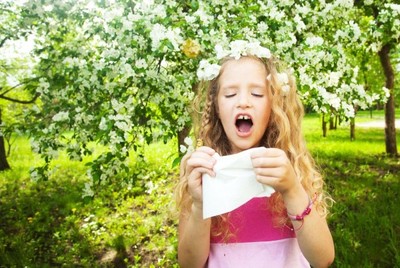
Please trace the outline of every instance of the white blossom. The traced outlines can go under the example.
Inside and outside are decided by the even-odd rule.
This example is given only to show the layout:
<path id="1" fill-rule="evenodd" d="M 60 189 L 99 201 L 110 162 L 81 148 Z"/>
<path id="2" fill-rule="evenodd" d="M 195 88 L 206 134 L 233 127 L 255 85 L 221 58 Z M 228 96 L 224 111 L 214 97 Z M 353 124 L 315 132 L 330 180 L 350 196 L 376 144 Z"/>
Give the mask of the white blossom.
<path id="1" fill-rule="evenodd" d="M 218 44 L 215 47 L 216 57 L 217 59 L 221 59 L 227 56 L 229 53 L 228 51 L 223 49 L 222 45 Z"/>
<path id="2" fill-rule="evenodd" d="M 48 92 L 48 88 L 49 90 L 50 85 L 44 78 L 40 78 L 39 81 L 39 85 L 36 90 L 38 93 L 42 93 L 47 94 Z"/>
<path id="3" fill-rule="evenodd" d="M 187 152 L 189 153 L 194 151 L 193 141 L 190 137 L 186 137 L 184 140 L 184 142 L 187 146 L 181 144 L 179 147 L 180 148 L 180 152 L 183 154 Z"/>
<path id="4" fill-rule="evenodd" d="M 348 118 L 354 118 L 355 114 L 354 107 L 351 105 L 344 102 L 343 101 L 342 106 L 344 113 L 344 115 Z"/>
<path id="5" fill-rule="evenodd" d="M 300 16 L 297 13 L 295 17 L 294 16 L 294 21 L 296 25 L 296 30 L 299 32 L 301 32 L 306 29 L 306 27 Z"/>
<path id="6" fill-rule="evenodd" d="M 33 139 L 30 139 L 30 143 L 32 151 L 35 153 L 39 153 L 40 149 L 40 145 L 39 142 Z"/>
<path id="7" fill-rule="evenodd" d="M 88 197 L 92 197 L 94 196 L 94 192 L 92 188 L 93 184 L 93 182 L 91 181 L 86 183 L 85 183 L 82 195 L 82 198 Z M 89 221 L 90 219 L 86 218 L 85 221 Z"/>
<path id="8" fill-rule="evenodd" d="M 385 4 L 385 7 L 392 9 L 394 11 L 399 15 L 400 13 L 400 4 Z"/>
<path id="9" fill-rule="evenodd" d="M 216 55 L 217 59 L 221 59 L 224 57 L 229 56 L 234 58 L 237 60 L 242 56 L 253 55 L 262 58 L 270 58 L 271 56 L 270 50 L 264 47 L 262 47 L 258 41 L 252 42 L 247 41 L 243 40 L 235 40 L 230 43 L 229 46 L 230 49 L 226 50 L 220 45 L 219 44 L 215 46 Z"/>
<path id="10" fill-rule="evenodd" d="M 107 122 L 105 118 L 103 116 L 100 121 L 99 128 L 101 130 L 107 130 Z"/>
<path id="11" fill-rule="evenodd" d="M 180 151 L 182 154 L 186 153 L 187 149 L 188 148 L 184 145 L 180 145 Z"/>
<path id="12" fill-rule="evenodd" d="M 184 143 L 188 145 L 189 146 L 193 145 L 193 141 L 190 137 L 186 137 L 184 140 Z"/>
<path id="13" fill-rule="evenodd" d="M 350 21 L 349 24 L 352 28 L 353 32 L 353 40 L 357 40 L 359 39 L 361 35 L 361 31 L 358 25 L 358 24 L 353 21 Z"/>
<path id="14" fill-rule="evenodd" d="M 287 96 L 287 95 L 290 91 L 289 79 L 288 74 L 283 72 L 284 73 L 277 73 L 277 81 L 281 89 L 282 93 L 283 96 Z M 267 77 L 267 80 L 271 81 L 271 75 L 270 73 Z"/>
<path id="15" fill-rule="evenodd" d="M 261 22 L 257 25 L 258 29 L 258 32 L 262 33 L 266 33 L 268 30 L 269 28 L 267 23 L 266 25 L 266 23 L 262 21 L 263 22 Z"/>
<path id="16" fill-rule="evenodd" d="M 390 90 L 388 88 L 384 87 L 382 87 L 382 91 L 383 91 L 386 98 L 389 98 L 390 96 Z"/>
<path id="17" fill-rule="evenodd" d="M 185 19 L 188 24 L 192 24 L 195 23 L 196 19 L 194 16 L 187 15 L 186 14 Z"/>
<path id="18" fill-rule="evenodd" d="M 306 38 L 305 43 L 311 47 L 320 46 L 324 43 L 324 42 L 323 38 L 316 36 L 311 36 Z"/>
<path id="19" fill-rule="evenodd" d="M 250 42 L 245 40 L 234 40 L 229 45 L 229 49 L 224 49 L 221 44 L 217 44 L 215 47 L 216 58 L 219 60 L 227 56 L 232 57 L 237 60 L 243 56 L 253 55 L 262 58 L 271 58 L 271 53 L 269 49 L 261 46 L 259 41 Z M 205 60 L 201 60 L 197 72 L 199 79 L 204 80 L 211 80 L 215 78 L 219 73 L 221 67 L 217 64 L 212 64 Z"/>
<path id="20" fill-rule="evenodd" d="M 197 71 L 197 75 L 200 80 L 207 80 L 205 81 L 211 80 L 218 76 L 221 66 L 217 64 L 211 64 L 206 60 L 202 60 L 199 65 L 199 67 Z"/>
<path id="21" fill-rule="evenodd" d="M 52 120 L 56 122 L 68 121 L 69 119 L 69 114 L 68 110 L 67 112 L 61 112 L 63 111 L 60 112 L 56 114 L 52 117 Z"/>
<path id="22" fill-rule="evenodd" d="M 121 121 L 117 121 L 116 123 L 115 121 L 115 126 L 120 129 L 126 132 L 130 130 L 129 124 L 126 123 L 128 122 Z"/>
<path id="23" fill-rule="evenodd" d="M 36 169 L 31 168 L 30 171 L 30 177 L 33 182 L 38 182 L 40 179 L 41 178 Z"/>
<path id="24" fill-rule="evenodd" d="M 338 86 L 340 78 L 341 78 L 342 74 L 341 72 L 330 72 L 329 74 L 329 78 L 327 84 L 330 87 L 334 87 Z"/>
<path id="25" fill-rule="evenodd" d="M 278 81 L 282 84 L 287 84 L 289 83 L 289 79 L 287 73 L 278 73 L 277 75 Z"/>
<path id="26" fill-rule="evenodd" d="M 166 28 L 163 25 L 156 23 L 153 27 L 150 33 L 150 37 L 152 41 L 152 46 L 153 50 L 157 49 L 158 48 L 160 43 L 165 37 Z"/>

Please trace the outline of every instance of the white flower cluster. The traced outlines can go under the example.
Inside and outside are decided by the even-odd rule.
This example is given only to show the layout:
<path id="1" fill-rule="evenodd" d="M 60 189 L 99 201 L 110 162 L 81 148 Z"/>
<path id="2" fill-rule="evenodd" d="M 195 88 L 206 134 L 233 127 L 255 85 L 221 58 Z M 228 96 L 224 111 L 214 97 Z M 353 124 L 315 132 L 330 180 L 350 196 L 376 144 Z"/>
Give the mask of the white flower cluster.
<path id="1" fill-rule="evenodd" d="M 230 43 L 230 49 L 226 50 L 220 45 L 216 45 L 215 48 L 217 55 L 217 59 L 221 59 L 225 57 L 232 57 L 236 59 L 237 60 L 242 56 L 253 55 L 262 58 L 270 58 L 271 56 L 270 50 L 264 47 L 262 47 L 258 41 L 252 42 L 247 41 L 243 40 L 237 40 Z"/>
<path id="2" fill-rule="evenodd" d="M 166 27 L 158 23 L 153 26 L 153 28 L 150 33 L 150 37 L 152 41 L 152 50 L 155 51 L 159 48 L 161 42 L 166 39 L 169 40 L 175 49 L 175 50 L 179 50 L 180 44 L 181 44 L 183 43 L 183 39 L 181 35 L 181 31 L 178 27 L 173 29 L 170 27 L 166 28 Z"/>
<path id="3" fill-rule="evenodd" d="M 216 59 L 220 60 L 225 57 L 231 57 L 237 60 L 241 58 L 239 57 L 252 55 L 261 58 L 270 58 L 271 54 L 270 50 L 260 45 L 260 42 L 256 41 L 251 42 L 244 40 L 234 40 L 229 45 L 229 49 L 225 49 L 220 45 L 215 46 Z M 221 66 L 217 64 L 210 63 L 210 60 L 201 60 L 197 73 L 198 79 L 208 81 L 213 79 L 218 76 Z"/>
<path id="4" fill-rule="evenodd" d="M 282 72 L 277 74 L 277 79 L 282 91 L 282 95 L 285 96 L 290 92 L 289 77 L 287 73 Z M 270 73 L 267 77 L 267 80 L 271 80 L 271 75 Z"/>
<path id="5" fill-rule="evenodd" d="M 218 76 L 221 66 L 217 64 L 213 64 L 206 60 L 201 60 L 199 67 L 197 71 L 197 75 L 200 80 L 204 80 L 209 81 L 213 79 Z"/>
<path id="6" fill-rule="evenodd" d="M 181 144 L 180 147 L 180 152 L 184 154 L 185 153 L 189 153 L 194 151 L 193 142 L 191 138 L 190 137 L 186 137 L 184 140 L 184 142 L 187 146 L 186 148 L 186 146 Z"/>
<path id="7" fill-rule="evenodd" d="M 56 114 L 52 117 L 52 120 L 56 122 L 67 121 L 69 120 L 69 114 L 68 110 L 67 112 L 60 111 L 62 112 L 60 112 Z"/>
<path id="8" fill-rule="evenodd" d="M 85 183 L 82 195 L 82 198 L 88 197 L 92 197 L 94 196 L 94 192 L 92 187 L 93 185 L 93 180 L 89 180 L 91 181 Z"/>

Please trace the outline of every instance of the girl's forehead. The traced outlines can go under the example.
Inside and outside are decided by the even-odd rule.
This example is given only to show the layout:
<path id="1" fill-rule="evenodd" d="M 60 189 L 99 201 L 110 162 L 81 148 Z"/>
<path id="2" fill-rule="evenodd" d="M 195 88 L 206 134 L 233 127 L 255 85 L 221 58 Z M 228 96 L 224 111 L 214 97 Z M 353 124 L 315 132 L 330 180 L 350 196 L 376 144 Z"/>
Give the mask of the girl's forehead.
<path id="1" fill-rule="evenodd" d="M 222 67 L 221 72 L 220 79 L 220 83 L 223 83 L 229 81 L 241 80 L 245 78 L 260 79 L 264 80 L 267 76 L 267 71 L 265 66 L 263 62 L 262 62 L 256 58 L 247 57 L 243 57 L 238 60 L 232 59 L 225 62 Z"/>
<path id="2" fill-rule="evenodd" d="M 229 72 L 236 72 L 239 70 L 245 71 L 254 70 L 267 72 L 265 65 L 262 61 L 256 58 L 244 57 L 241 58 L 237 60 L 233 59 L 231 59 L 227 61 L 222 65 L 221 72 L 221 77 L 224 73 Z"/>

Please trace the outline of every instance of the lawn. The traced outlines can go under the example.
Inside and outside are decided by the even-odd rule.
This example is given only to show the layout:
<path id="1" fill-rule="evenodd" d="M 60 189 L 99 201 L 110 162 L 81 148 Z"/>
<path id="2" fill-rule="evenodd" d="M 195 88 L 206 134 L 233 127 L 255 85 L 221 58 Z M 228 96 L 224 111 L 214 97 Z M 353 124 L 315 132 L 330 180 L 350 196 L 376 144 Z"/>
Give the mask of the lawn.
<path id="1" fill-rule="evenodd" d="M 336 252 L 336 258 L 333 267 L 400 267 L 400 212 L 398 208 L 400 187 L 400 159 L 391 159 L 382 154 L 385 150 L 384 137 L 384 130 L 379 128 L 356 128 L 356 141 L 349 141 L 349 127 L 341 126 L 336 130 L 328 131 L 327 138 L 322 138 L 318 116 L 307 116 L 305 120 L 305 134 L 308 146 L 325 176 L 327 186 L 335 202 L 329 219 L 329 223 L 334 237 Z M 373 121 L 384 116 L 373 114 L 372 119 L 366 111 L 360 115 L 366 123 L 369 120 Z M 400 139 L 400 132 L 397 130 L 397 140 Z"/>
<path id="2" fill-rule="evenodd" d="M 53 164 L 58 168 L 47 182 L 33 183 L 29 178 L 29 166 L 41 162 L 38 157 L 30 152 L 28 139 L 20 137 L 15 141 L 9 161 L 13 169 L 0 174 L 0 267 L 76 267 L 176 267 L 176 230 L 177 218 L 173 195 L 174 187 L 178 179 L 177 168 L 171 165 L 176 144 L 153 144 L 145 148 L 144 158 L 133 157 L 131 161 L 131 173 L 133 184 L 115 181 L 101 187 L 92 201 L 82 200 L 82 190 L 87 180 L 83 163 L 69 161 L 63 155 Z M 323 139 L 319 115 L 306 116 L 304 123 L 305 136 L 310 150 L 325 177 L 327 188 L 336 202 L 333 207 L 329 222 L 335 241 L 336 257 L 333 267 L 400 267 L 400 212 L 398 208 L 400 187 L 400 160 L 386 157 L 383 153 L 385 149 L 383 128 L 356 128 L 356 141 L 349 141 L 349 127 L 344 126 L 328 131 L 328 136 Z M 363 121 L 375 120 L 383 114 L 374 112 L 371 119 L 368 112 L 359 114 Z"/>

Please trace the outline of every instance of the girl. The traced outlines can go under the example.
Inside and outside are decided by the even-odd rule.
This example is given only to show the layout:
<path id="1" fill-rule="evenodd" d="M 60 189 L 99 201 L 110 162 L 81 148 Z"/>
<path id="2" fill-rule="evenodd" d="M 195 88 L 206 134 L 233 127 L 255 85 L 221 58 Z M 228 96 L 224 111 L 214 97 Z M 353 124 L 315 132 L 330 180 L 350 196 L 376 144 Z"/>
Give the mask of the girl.
<path id="1" fill-rule="evenodd" d="M 334 244 L 325 218 L 327 214 L 327 197 L 323 190 L 323 180 L 314 167 L 314 163 L 305 146 L 301 131 L 301 124 L 303 109 L 292 78 L 286 73 L 279 73 L 277 61 L 269 54 L 269 50 L 254 42 L 236 41 L 231 43 L 230 50 L 224 50 L 220 47 L 216 47 L 218 58 L 223 57 L 220 65 L 201 62 L 198 74 L 204 79 L 210 79 L 198 137 L 204 145 L 183 157 L 181 165 L 181 179 L 179 184 L 177 197 L 180 208 L 178 258 L 181 267 L 311 267 L 328 267 L 334 260 Z M 233 211 L 210 219 L 202 219 L 202 174 L 206 173 L 212 177 L 216 175 L 213 170 L 216 160 L 212 156 L 216 153 L 223 155 L 230 155 L 255 147 L 264 147 L 253 152 L 251 158 L 257 181 L 272 187 L 277 191 L 270 197 L 256 197 Z"/>

